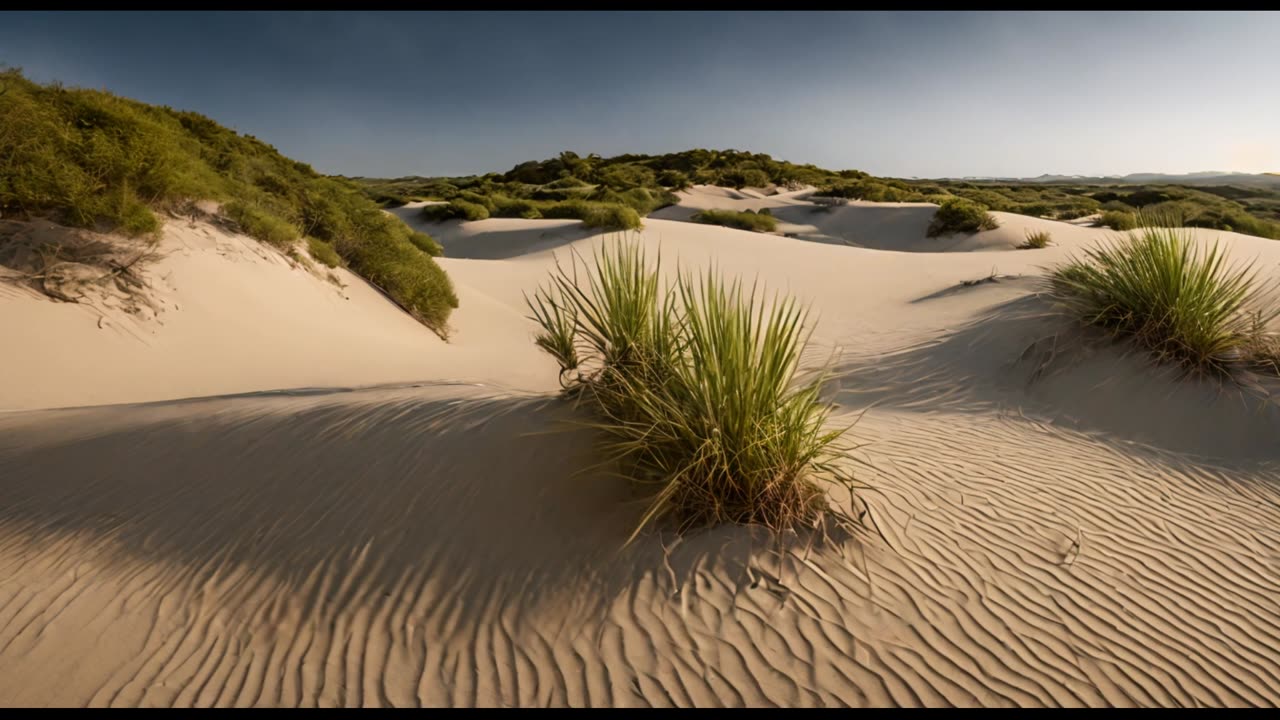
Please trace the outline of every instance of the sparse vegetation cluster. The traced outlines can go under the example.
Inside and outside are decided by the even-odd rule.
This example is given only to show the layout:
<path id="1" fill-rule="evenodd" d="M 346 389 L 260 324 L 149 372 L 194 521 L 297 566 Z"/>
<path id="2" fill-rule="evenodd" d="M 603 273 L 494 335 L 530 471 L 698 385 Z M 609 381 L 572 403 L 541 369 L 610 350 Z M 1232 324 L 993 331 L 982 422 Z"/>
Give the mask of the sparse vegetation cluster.
<path id="1" fill-rule="evenodd" d="M 948 198 L 942 202 L 927 230 L 927 237 L 934 237 L 956 233 L 973 233 L 978 231 L 996 229 L 999 225 L 995 218 L 989 214 L 984 206 L 962 198 Z"/>
<path id="2" fill-rule="evenodd" d="M 1051 234 L 1047 231 L 1031 231 L 1029 230 L 1025 232 L 1025 240 L 1017 249 L 1042 249 L 1048 246 L 1051 241 Z"/>
<path id="3" fill-rule="evenodd" d="M 1108 211 L 1133 213 L 1164 205 L 1164 210 L 1176 210 L 1188 225 L 1221 229 L 1280 239 L 1280 183 L 1212 186 L 1166 185 L 1105 185 L 1101 182 L 1061 183 L 934 180 L 909 180 L 874 177 L 857 170 L 834 171 L 775 160 L 771 156 L 734 151 L 693 150 L 665 155 L 580 156 L 567 152 L 551 160 L 522 163 L 506 173 L 449 178 L 356 179 L 372 198 L 387 205 L 402 204 L 410 200 L 452 200 L 467 192 L 509 200 L 565 201 L 574 199 L 630 205 L 641 217 L 676 200 L 671 193 L 697 183 L 734 187 L 774 187 L 785 189 L 814 186 L 816 203 L 825 198 L 879 202 L 925 202 L 939 204 L 959 197 L 990 211 L 1008 212 L 1059 220 L 1071 220 Z"/>
<path id="4" fill-rule="evenodd" d="M 132 101 L 106 92 L 33 83 L 16 70 L 0 71 L 0 213 L 7 217 L 47 216 L 66 225 L 117 231 L 136 236 L 157 232 L 161 225 L 157 212 L 177 209 L 196 199 L 220 201 L 223 213 L 250 235 L 282 249 L 305 237 L 327 244 L 351 269 L 379 287 L 422 322 L 443 335 L 457 299 L 448 277 L 431 256 L 442 253 L 439 244 L 386 214 L 351 182 L 318 174 L 309 165 L 288 159 L 252 136 L 242 136 L 201 115 Z"/>
<path id="5" fill-rule="evenodd" d="M 1085 324 L 1098 327 L 1119 338 L 1129 339 L 1152 354 L 1157 361 L 1173 364 L 1193 373 L 1228 375 L 1245 366 L 1276 368 L 1277 337 L 1269 330 L 1277 315 L 1275 299 L 1252 266 L 1231 266 L 1226 250 L 1216 244 L 1200 247 L 1186 230 L 1145 224 L 1140 229 L 1101 244 L 1056 268 L 1049 277 L 1049 290 L 1063 309 Z"/>
<path id="6" fill-rule="evenodd" d="M 754 211 L 706 210 L 699 212 L 692 217 L 693 222 L 717 225 L 758 232 L 774 232 L 777 228 L 777 221 L 766 209 L 758 213 Z"/>
<path id="7" fill-rule="evenodd" d="M 837 462 L 846 450 L 839 443 L 843 430 L 826 428 L 830 407 L 820 400 L 821 373 L 800 378 L 800 364 L 808 333 L 806 310 L 789 298 L 766 295 L 737 281 L 725 282 L 712 270 L 700 276 L 680 272 L 674 284 L 663 284 L 658 261 L 650 263 L 637 243 L 613 242 L 598 248 L 591 268 L 575 255 L 570 267 L 561 266 L 528 302 L 541 329 L 535 343 L 558 360 L 565 392 L 586 405 L 604 438 L 604 448 L 649 494 L 651 501 L 635 531 L 665 518 L 682 530 L 725 522 L 760 524 L 779 530 L 811 524 L 828 510 L 823 481 L 853 486 Z"/>

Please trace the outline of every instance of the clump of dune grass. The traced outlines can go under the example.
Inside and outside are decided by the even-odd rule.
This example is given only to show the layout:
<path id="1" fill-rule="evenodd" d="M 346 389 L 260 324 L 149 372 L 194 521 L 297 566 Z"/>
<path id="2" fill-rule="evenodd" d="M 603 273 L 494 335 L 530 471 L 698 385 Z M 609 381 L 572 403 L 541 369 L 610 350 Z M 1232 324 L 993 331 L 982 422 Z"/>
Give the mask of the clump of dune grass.
<path id="1" fill-rule="evenodd" d="M 1267 344 L 1265 329 L 1278 314 L 1269 294 L 1264 293 L 1252 263 L 1236 267 L 1228 265 L 1228 253 L 1216 243 L 1205 247 L 1197 245 L 1187 229 L 1147 226 L 1105 242 L 1053 270 L 1049 277 L 1051 293 L 1068 313 L 1117 337 L 1128 338 L 1151 353 L 1157 361 L 1175 364 L 1192 373 L 1230 375 L 1232 370 L 1255 361 Z"/>
<path id="2" fill-rule="evenodd" d="M 1043 249 L 1049 245 L 1051 238 L 1051 234 L 1047 231 L 1032 231 L 1028 230 L 1025 234 L 1025 239 L 1023 243 L 1017 246 L 1018 249 Z"/>
<path id="3" fill-rule="evenodd" d="M 766 295 L 758 286 L 722 280 L 714 270 L 698 276 L 679 272 L 674 284 L 660 281 L 660 260 L 650 263 L 637 242 L 617 241 L 596 248 L 593 268 L 575 253 L 570 268 L 558 265 L 549 282 L 527 300 L 540 330 L 534 341 L 559 362 L 564 389 L 591 410 L 609 460 L 619 462 L 632 480 L 649 490 L 649 504 L 630 539 L 655 521 L 670 520 L 680 531 L 722 523 L 760 524 L 779 531 L 811 525 L 829 513 L 845 514 L 828 506 L 823 484 L 832 482 L 852 489 L 852 480 L 838 465 L 848 449 L 839 443 L 846 428 L 828 429 L 829 406 L 818 399 L 823 372 L 800 373 L 800 359 L 808 340 L 807 311 L 792 298 Z"/>
<path id="4" fill-rule="evenodd" d="M 692 217 L 692 222 L 717 225 L 757 232 L 774 232 L 777 227 L 777 221 L 771 214 L 760 214 L 749 211 L 740 212 L 729 210 L 703 210 Z"/>

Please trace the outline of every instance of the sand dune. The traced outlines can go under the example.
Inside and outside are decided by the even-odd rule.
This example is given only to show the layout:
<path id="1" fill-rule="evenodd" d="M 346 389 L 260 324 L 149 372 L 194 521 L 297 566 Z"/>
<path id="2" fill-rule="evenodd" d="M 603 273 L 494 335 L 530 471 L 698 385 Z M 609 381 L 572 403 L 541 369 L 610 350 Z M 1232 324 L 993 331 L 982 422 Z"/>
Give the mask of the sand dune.
<path id="1" fill-rule="evenodd" d="M 828 390 L 845 421 L 858 415 L 872 525 L 816 549 L 735 527 L 677 538 L 658 532 L 619 552 L 639 508 L 626 485 L 593 463 L 590 438 L 553 394 L 555 369 L 533 349 L 522 301 L 555 260 L 600 240 L 571 221 L 498 219 L 428 227 L 444 244 L 461 303 L 446 345 L 350 275 L 338 289 L 233 235 L 195 243 L 201 228 L 170 227 L 165 241 L 174 250 L 155 273 L 164 324 L 136 337 L 97 329 L 90 310 L 10 290 L 0 297 L 0 332 L 23 342 L 0 387 L 0 429 L 0 697 L 6 705 L 1032 706 L 1280 705 L 1280 409 L 1265 387 L 1229 393 L 1209 384 L 1179 383 L 1114 347 L 1085 341 L 1034 296 L 1041 269 L 1107 234 L 1097 229 L 1001 214 L 1002 228 L 938 247 L 922 244 L 927 208 L 850 204 L 809 223 L 817 235 L 862 237 L 861 247 L 684 223 L 676 211 L 646 220 L 643 241 L 670 261 L 752 275 L 810 301 L 819 318 L 814 357 L 834 355 L 841 373 Z M 1224 239 L 1235 257 L 1280 272 L 1280 245 L 1259 238 L 1197 230 L 1200 240 Z M 815 215 L 797 196 L 736 197 L 695 188 L 693 203 L 765 203 L 791 225 Z M 1028 229 L 1050 228 L 1055 246 L 1001 253 Z M 414 383 L 366 389 L 256 392 L 289 388 L 348 388 L 378 383 Z"/>

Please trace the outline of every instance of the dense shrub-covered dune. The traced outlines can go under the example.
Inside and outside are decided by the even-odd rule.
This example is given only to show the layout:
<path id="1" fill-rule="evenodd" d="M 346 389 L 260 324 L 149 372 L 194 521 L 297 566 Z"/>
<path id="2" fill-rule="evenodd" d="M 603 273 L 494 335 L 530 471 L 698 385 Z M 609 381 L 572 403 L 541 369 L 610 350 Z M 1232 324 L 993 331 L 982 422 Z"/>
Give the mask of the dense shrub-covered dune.
<path id="1" fill-rule="evenodd" d="M 431 256 L 441 254 L 440 245 L 385 213 L 350 181 L 323 176 L 251 136 L 242 136 L 199 114 L 144 104 L 102 91 L 33 83 L 16 70 L 0 72 L 0 214 L 6 217 L 47 216 L 63 224 L 139 235 L 154 234 L 162 227 L 156 211 L 177 210 L 193 199 L 220 201 L 223 213 L 245 232 L 266 243 L 285 248 L 305 236 L 311 249 L 333 261 L 331 250 L 354 271 L 385 292 L 426 325 L 443 334 L 457 299 L 448 277 Z"/>

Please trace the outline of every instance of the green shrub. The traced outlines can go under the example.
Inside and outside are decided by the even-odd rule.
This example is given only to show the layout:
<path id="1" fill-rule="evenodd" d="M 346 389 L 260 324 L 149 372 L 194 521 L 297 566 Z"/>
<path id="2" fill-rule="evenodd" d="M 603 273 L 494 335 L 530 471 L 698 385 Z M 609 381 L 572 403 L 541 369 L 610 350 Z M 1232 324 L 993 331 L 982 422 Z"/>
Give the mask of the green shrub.
<path id="1" fill-rule="evenodd" d="M 540 210 L 545 218 L 576 219 L 581 220 L 586 227 L 593 228 L 618 230 L 637 229 L 641 228 L 641 218 L 634 209 L 621 205 L 590 202 L 579 200 L 570 200 L 565 202 L 549 204 Z"/>
<path id="2" fill-rule="evenodd" d="M 746 187 L 764 187 L 770 184 L 770 178 L 765 172 L 759 169 L 751 168 L 728 173 L 725 177 L 726 183 L 731 187 L 738 189 Z"/>
<path id="3" fill-rule="evenodd" d="M 1067 206 L 1059 207 L 1055 212 L 1055 218 L 1059 220 L 1070 220 L 1088 216 L 1096 212 L 1092 208 L 1080 206 Z"/>
<path id="4" fill-rule="evenodd" d="M 1123 212 L 1133 214 L 1136 212 L 1136 208 L 1118 200 L 1110 200 L 1101 204 L 1100 209 L 1104 211 L 1112 211 Z"/>
<path id="5" fill-rule="evenodd" d="M 551 189 L 577 188 L 590 187 L 591 184 L 571 175 L 566 175 L 544 185 L 543 187 Z"/>
<path id="6" fill-rule="evenodd" d="M 1052 237 L 1048 231 L 1033 231 L 1027 230 L 1025 233 L 1025 240 L 1022 244 L 1018 246 L 1018 249 L 1042 249 L 1048 246 Z"/>
<path id="7" fill-rule="evenodd" d="M 998 228 L 998 223 L 993 216 L 988 213 L 984 207 L 964 198 L 950 198 L 942 203 L 932 220 L 927 230 L 927 237 L 935 237 L 946 234 L 961 233 L 971 233 Z"/>
<path id="8" fill-rule="evenodd" d="M 622 205 L 630 207 L 643 217 L 657 209 L 677 203 L 678 199 L 674 194 L 666 190 L 638 187 L 623 191 L 619 191 L 609 188 L 602 188 L 590 194 L 587 199 L 591 201 Z"/>
<path id="9" fill-rule="evenodd" d="M 1225 373 L 1257 347 L 1258 330 L 1277 316 L 1259 291 L 1253 266 L 1230 269 L 1226 252 L 1216 244 L 1202 250 L 1187 231 L 1175 228 L 1146 227 L 1102 244 L 1055 269 L 1049 277 L 1050 290 L 1063 309 L 1086 324 L 1101 327 L 1116 336 L 1129 338 L 1150 352 L 1158 361 L 1174 363 L 1189 371 Z"/>
<path id="10" fill-rule="evenodd" d="M 678 170 L 665 170 L 658 175 L 657 181 L 661 185 L 669 189 L 677 191 L 686 189 L 691 186 L 692 182 L 688 175 Z"/>
<path id="11" fill-rule="evenodd" d="M 331 244 L 313 237 L 306 237 L 309 254 L 316 260 L 327 267 L 334 268 L 341 264 L 341 258 Z"/>
<path id="12" fill-rule="evenodd" d="M 1016 211 L 1020 214 L 1038 218 L 1049 217 L 1055 214 L 1054 210 L 1048 203 L 1027 203 L 1019 206 Z"/>
<path id="13" fill-rule="evenodd" d="M 557 202 L 561 201 L 586 198 L 593 190 L 592 186 L 579 186 L 559 188 L 552 188 L 549 186 L 545 186 L 531 192 L 531 197 L 536 200 Z"/>
<path id="14" fill-rule="evenodd" d="M 148 105 L 100 91 L 37 85 L 14 70 L 0 71 L 0 212 L 4 217 L 46 215 L 66 224 L 138 234 L 153 233 L 161 227 L 154 210 L 182 208 L 189 200 L 206 199 L 222 202 L 222 212 L 256 239 L 287 249 L 301 236 L 329 243 L 354 271 L 381 286 L 394 300 L 442 335 L 456 298 L 447 277 L 429 256 L 415 248 L 410 229 L 387 214 L 352 181 L 321 176 L 308 165 L 283 157 L 272 147 L 252 137 L 240 135 L 199 114 Z"/>
<path id="15" fill-rule="evenodd" d="M 728 210 L 703 210 L 692 217 L 692 222 L 717 225 L 758 232 L 774 232 L 777 227 L 777 220 L 770 215 L 764 215 L 751 212 L 739 212 Z"/>
<path id="16" fill-rule="evenodd" d="M 262 209 L 241 201 L 234 201 L 223 205 L 222 212 L 239 225 L 242 232 L 261 241 L 279 248 L 284 248 L 299 238 L 298 228 L 290 223 Z"/>
<path id="17" fill-rule="evenodd" d="M 822 485 L 835 482 L 852 490 L 852 478 L 839 466 L 847 451 L 838 444 L 844 430 L 825 427 L 831 407 L 820 400 L 822 374 L 800 380 L 797 372 L 808 339 L 807 312 L 792 299 L 769 297 L 736 281 L 725 283 L 710 271 L 699 279 L 683 273 L 673 287 L 661 287 L 659 268 L 650 266 L 637 244 L 619 242 L 597 249 L 594 267 L 579 273 L 577 255 L 570 270 L 560 266 L 548 285 L 539 288 L 529 305 L 541 329 L 534 341 L 560 362 L 562 385 L 592 411 L 608 458 L 621 464 L 636 483 L 650 491 L 651 500 L 630 539 L 655 521 L 672 520 L 679 531 L 726 522 L 764 525 L 779 531 L 810 526 L 825 513 L 846 514 L 829 506 Z"/>
<path id="18" fill-rule="evenodd" d="M 478 205 L 484 208 L 486 212 L 491 213 L 497 208 L 496 203 L 491 196 L 491 192 L 482 193 L 470 190 L 464 190 L 459 193 L 454 200 L 458 201 Z"/>
<path id="19" fill-rule="evenodd" d="M 425 233 L 417 231 L 411 231 L 407 237 L 411 244 L 423 252 L 433 257 L 438 257 L 443 255 L 443 247 L 433 238 Z"/>
<path id="20" fill-rule="evenodd" d="M 1116 210 L 1107 210 L 1102 213 L 1096 224 L 1097 227 L 1107 227 L 1117 231 L 1126 231 L 1134 229 L 1138 226 L 1138 219 L 1136 213 Z"/>
<path id="21" fill-rule="evenodd" d="M 514 199 L 501 196 L 493 198 L 496 208 L 491 215 L 497 217 L 515 217 L 529 219 L 537 219 L 543 217 L 539 205 L 536 201 L 524 199 Z"/>
<path id="22" fill-rule="evenodd" d="M 446 203 L 424 206 L 420 213 L 421 217 L 430 222 L 442 222 L 455 219 L 470 221 L 477 221 L 486 219 L 490 217 L 489 211 L 485 205 L 471 202 L 460 197 Z"/>

